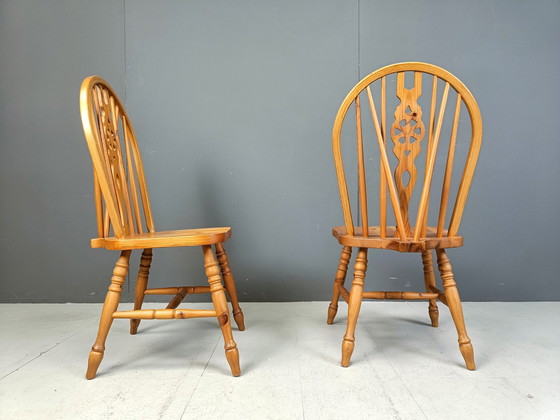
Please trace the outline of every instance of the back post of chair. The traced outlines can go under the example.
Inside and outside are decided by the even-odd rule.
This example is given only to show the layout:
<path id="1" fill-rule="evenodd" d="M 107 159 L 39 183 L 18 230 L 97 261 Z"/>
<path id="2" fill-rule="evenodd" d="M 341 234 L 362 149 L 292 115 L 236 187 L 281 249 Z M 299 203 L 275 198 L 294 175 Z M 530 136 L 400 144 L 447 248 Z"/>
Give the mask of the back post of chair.
<path id="1" fill-rule="evenodd" d="M 124 107 L 116 94 L 108 83 L 98 76 L 92 76 L 85 79 L 80 89 L 80 110 L 87 144 L 92 158 L 94 169 L 94 195 L 97 220 L 98 237 L 108 237 L 111 233 L 111 227 L 116 238 L 122 238 L 135 233 L 151 232 L 155 231 L 141 156 L 134 131 Z"/>
<path id="2" fill-rule="evenodd" d="M 455 92 L 456 97 L 452 119 L 436 226 L 434 234 L 438 237 L 453 236 L 457 234 L 481 145 L 482 131 L 482 122 L 478 106 L 472 95 L 461 81 L 444 69 L 425 63 L 400 63 L 385 67 L 367 76 L 352 89 L 343 102 L 335 119 L 333 130 L 333 152 L 347 234 L 354 235 L 356 231 L 353 220 L 341 150 L 342 127 L 349 108 L 354 104 L 356 115 L 356 136 L 357 142 L 359 205 L 361 220 L 361 235 L 365 237 L 370 235 L 367 203 L 366 172 L 365 164 L 368 160 L 364 154 L 364 142 L 371 141 L 364 133 L 362 126 L 364 119 L 360 96 L 366 95 L 379 153 L 379 223 L 377 234 L 384 239 L 388 234 L 386 207 L 386 194 L 388 189 L 391 206 L 396 224 L 395 235 L 400 242 L 421 242 L 427 233 L 429 205 L 436 160 L 440 146 L 450 89 Z M 470 143 L 447 231 L 444 229 L 448 208 L 452 202 L 451 185 L 461 111 L 463 103 L 468 112 L 471 124 Z M 425 165 L 421 191 L 418 201 L 415 222 L 412 226 L 411 202 L 418 174 L 415 162 L 423 147 L 425 155 Z M 391 76 L 396 76 L 395 93 L 398 101 L 388 135 L 387 115 L 387 79 Z M 428 118 L 424 117 L 419 101 L 422 91 L 423 74 L 431 75 L 432 83 Z M 380 83 L 381 122 L 379 118 L 371 86 L 376 80 Z M 387 138 L 391 139 L 393 146 L 392 151 L 398 163 L 393 171 L 387 151 L 388 143 Z M 410 89 L 405 88 L 405 78 L 410 76 L 411 72 L 413 83 Z M 438 87 L 443 81 L 443 91 L 438 101 Z M 428 125 L 426 142 L 426 130 L 424 120 Z"/>

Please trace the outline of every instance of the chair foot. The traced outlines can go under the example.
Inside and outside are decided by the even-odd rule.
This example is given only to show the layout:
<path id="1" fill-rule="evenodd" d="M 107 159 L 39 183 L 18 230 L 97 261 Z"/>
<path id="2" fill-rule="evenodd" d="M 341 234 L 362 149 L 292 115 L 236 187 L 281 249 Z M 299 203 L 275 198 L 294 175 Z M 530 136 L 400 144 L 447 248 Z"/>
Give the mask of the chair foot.
<path id="1" fill-rule="evenodd" d="M 100 352 L 95 350 L 91 350 L 88 359 L 88 365 L 86 375 L 86 379 L 90 380 L 95 378 L 97 371 L 102 361 L 105 352 Z"/>
<path id="2" fill-rule="evenodd" d="M 333 307 L 332 303 L 331 305 L 330 303 L 328 310 L 327 324 L 330 325 L 331 325 L 334 323 L 334 319 L 337 313 L 338 307 Z"/>
<path id="3" fill-rule="evenodd" d="M 472 344 L 466 330 L 461 302 L 454 278 L 451 264 L 447 255 L 444 249 L 439 249 L 436 251 L 438 259 L 438 264 L 445 291 L 445 297 L 455 325 L 458 335 L 459 347 L 466 364 L 467 370 L 475 370 L 474 352 Z"/>
<path id="4" fill-rule="evenodd" d="M 202 248 L 204 259 L 204 265 L 206 274 L 212 295 L 212 299 L 218 322 L 221 329 L 224 341 L 224 346 L 226 358 L 229 364 L 233 376 L 239 376 L 241 372 L 239 362 L 239 354 L 232 332 L 228 306 L 224 289 L 222 284 L 217 260 L 215 258 L 211 247 L 203 244 Z M 240 307 L 235 309 L 240 311 Z"/>
<path id="5" fill-rule="evenodd" d="M 131 250 L 123 250 L 113 269 L 113 275 L 102 310 L 97 337 L 88 358 L 88 366 L 86 374 L 86 379 L 93 379 L 96 375 L 99 366 L 103 358 L 105 347 L 105 342 L 113 320 L 112 315 L 117 309 L 119 303 L 123 285 L 126 279 L 128 272 L 129 261 L 131 253 Z"/>
<path id="6" fill-rule="evenodd" d="M 460 351 L 464 359 L 467 369 L 472 371 L 476 370 L 476 367 L 474 357 L 474 352 L 473 347 L 471 342 L 467 343 L 460 343 L 459 346 Z"/>
<path id="7" fill-rule="evenodd" d="M 355 339 L 354 335 L 357 322 L 363 297 L 363 289 L 367 266 L 367 258 L 368 248 L 360 248 L 358 252 L 354 269 L 354 277 L 348 303 L 348 315 L 346 332 L 343 339 L 341 365 L 344 367 L 348 367 L 350 363 L 350 359 L 354 348 L 354 343 Z"/>
<path id="8" fill-rule="evenodd" d="M 239 331 L 243 331 L 245 330 L 244 317 L 243 313 L 241 309 L 237 310 L 239 311 L 233 311 L 233 316 L 236 323 Z"/>
<path id="9" fill-rule="evenodd" d="M 438 327 L 439 311 L 437 307 L 437 305 L 434 309 L 434 307 L 429 307 L 428 312 L 432 327 L 436 328 Z"/>
<path id="10" fill-rule="evenodd" d="M 130 333 L 131 335 L 135 335 L 137 332 L 140 322 L 140 320 L 138 319 L 131 319 L 130 322 Z"/>
<path id="11" fill-rule="evenodd" d="M 232 374 L 232 376 L 236 377 L 240 376 L 241 373 L 239 359 L 239 353 L 237 348 L 233 348 L 225 351 L 226 358 L 230 367 Z"/>
<path id="12" fill-rule="evenodd" d="M 342 353 L 341 366 L 344 367 L 348 367 L 350 363 L 350 361 L 354 348 L 354 340 L 350 341 L 350 340 L 345 338 L 342 343 Z"/>

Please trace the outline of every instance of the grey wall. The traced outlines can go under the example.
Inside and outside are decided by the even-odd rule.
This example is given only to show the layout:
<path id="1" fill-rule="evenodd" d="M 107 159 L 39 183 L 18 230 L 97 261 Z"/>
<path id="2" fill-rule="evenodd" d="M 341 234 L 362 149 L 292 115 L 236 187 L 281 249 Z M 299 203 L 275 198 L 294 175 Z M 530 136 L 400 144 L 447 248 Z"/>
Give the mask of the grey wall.
<path id="1" fill-rule="evenodd" d="M 0 195 L 1 199 L 0 302 L 102 302 L 116 253 L 89 249 L 89 240 L 95 233 L 90 161 L 83 138 L 78 111 L 78 91 L 82 78 L 95 73 L 108 79 L 126 102 L 142 148 L 156 221 L 159 229 L 228 225 L 235 229 L 228 250 L 242 300 L 250 301 L 327 300 L 330 296 L 331 282 L 338 263 L 339 246 L 330 235 L 331 226 L 343 223 L 330 148 L 330 132 L 334 115 L 345 94 L 362 75 L 391 62 L 411 60 L 433 62 L 453 72 L 467 84 L 479 102 L 486 125 L 483 150 L 462 226 L 465 247 L 449 251 L 464 300 L 559 300 L 560 238 L 559 146 L 555 116 L 560 89 L 560 24 L 559 1 L 339 1 L 77 1 L 0 1 Z M 422 290 L 423 284 L 419 256 L 371 252 L 368 279 L 378 289 Z M 153 279 L 155 285 L 173 284 L 183 279 L 195 284 L 204 282 L 199 249 L 169 250 L 155 252 Z"/>

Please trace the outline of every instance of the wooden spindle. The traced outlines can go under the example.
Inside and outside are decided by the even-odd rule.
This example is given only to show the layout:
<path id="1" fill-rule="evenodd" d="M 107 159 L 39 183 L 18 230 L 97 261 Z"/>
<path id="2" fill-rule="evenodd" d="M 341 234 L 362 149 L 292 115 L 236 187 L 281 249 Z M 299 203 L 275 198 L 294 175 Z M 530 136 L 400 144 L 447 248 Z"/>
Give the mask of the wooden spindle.
<path id="1" fill-rule="evenodd" d="M 439 295 L 436 293 L 409 292 L 390 291 L 376 291 L 372 292 L 363 292 L 363 298 L 370 299 L 376 299 L 399 300 L 420 300 L 437 299 Z"/>
<path id="2" fill-rule="evenodd" d="M 120 185 L 120 166 L 118 160 L 118 150 L 120 150 L 119 144 L 112 138 L 107 137 L 107 131 L 111 132 L 115 130 L 113 123 L 113 108 L 107 91 L 104 88 L 101 92 L 101 102 L 103 107 L 102 112 L 103 121 L 99 131 L 101 134 L 102 146 L 106 163 L 106 167 L 108 172 L 106 176 L 111 186 L 111 192 L 116 212 L 115 214 L 116 220 L 113 219 L 113 215 L 111 215 L 111 221 L 117 237 L 126 235 L 128 232 L 126 226 L 124 210 L 122 200 Z"/>
<path id="3" fill-rule="evenodd" d="M 442 125 L 444 117 L 449 89 L 449 82 L 446 83 L 439 112 L 437 125 L 431 149 L 428 151 L 429 155 L 429 159 L 421 197 L 419 207 L 414 235 L 414 242 L 418 242 L 422 231 L 422 223 L 424 220 L 425 215 L 427 211 L 427 205 L 430 186 L 433 175 L 433 173 L 439 140 Z"/>
<path id="4" fill-rule="evenodd" d="M 382 164 L 389 189 L 391 202 L 397 223 L 397 229 L 401 240 L 406 241 L 407 237 L 404 223 L 400 207 L 400 204 L 395 185 L 394 180 L 391 174 L 391 170 L 388 159 L 379 122 L 378 120 L 377 113 L 372 95 L 369 86 L 366 88 L 370 107 L 371 113 L 375 128 L 378 144 L 380 151 Z"/>
<path id="5" fill-rule="evenodd" d="M 195 294 L 210 293 L 210 286 L 187 286 L 185 287 L 177 287 L 155 288 L 145 290 L 145 295 L 169 295 L 184 294 L 186 295 L 191 294 Z"/>
<path id="6" fill-rule="evenodd" d="M 134 141 L 131 146 L 138 180 L 143 207 L 145 221 L 147 226 L 148 232 L 155 232 L 155 227 L 152 214 L 150 202 L 148 195 L 147 185 L 145 181 L 145 176 L 140 151 L 136 141 Z M 128 124 L 128 131 L 131 138 L 136 138 L 132 125 Z"/>
<path id="7" fill-rule="evenodd" d="M 142 307 L 148 282 L 151 265 L 153 257 L 153 253 L 151 248 L 146 248 L 142 253 L 139 270 L 137 276 L 135 292 L 134 310 L 140 310 Z M 140 319 L 132 319 L 130 322 L 130 334 L 136 334 L 140 323 Z"/>
<path id="8" fill-rule="evenodd" d="M 360 99 L 359 94 L 355 101 L 356 119 L 357 141 L 358 165 L 359 196 L 362 225 L 362 234 L 365 238 L 369 236 L 369 230 L 368 215 L 367 200 L 366 181 L 364 157 L 363 147 L 362 128 L 361 120 Z"/>
<path id="9" fill-rule="evenodd" d="M 386 238 L 387 218 L 386 190 L 387 182 L 383 168 L 382 158 L 380 157 L 380 238 Z M 386 144 L 386 78 L 382 76 L 381 81 L 381 130 L 384 148 Z"/>
<path id="10" fill-rule="evenodd" d="M 233 376 L 239 376 L 241 372 L 239 362 L 239 353 L 232 334 L 230 317 L 225 294 L 220 275 L 220 269 L 210 246 L 204 245 L 202 248 L 204 259 L 204 266 L 210 289 L 217 319 L 221 329 L 224 341 L 224 346 L 226 358 L 229 364 Z"/>
<path id="11" fill-rule="evenodd" d="M 110 233 L 111 222 L 110 218 L 109 213 L 106 209 L 105 211 L 104 216 L 104 232 L 103 237 L 109 237 Z"/>
<path id="12" fill-rule="evenodd" d="M 224 285 L 229 296 L 232 307 L 232 314 L 239 330 L 244 331 L 245 330 L 244 315 L 239 304 L 235 282 L 229 263 L 227 253 L 222 243 L 216 243 L 215 246 L 216 255 L 220 268 Z"/>
<path id="13" fill-rule="evenodd" d="M 435 113 L 437 101 L 437 95 L 438 77 L 434 75 L 432 85 L 432 91 L 430 109 L 430 113 L 429 128 L 427 145 L 426 160 L 425 166 L 427 169 L 429 162 L 429 152 L 431 148 L 433 140 L 433 132 L 435 120 Z M 426 231 L 428 223 L 428 219 L 430 199 L 430 192 L 428 192 L 428 196 L 425 214 L 424 219 L 422 222 L 422 229 L 421 236 L 424 237 L 426 236 Z M 424 179 L 425 181 L 427 173 L 424 170 Z"/>
<path id="14" fill-rule="evenodd" d="M 471 127 L 472 133 L 471 142 L 464 170 L 461 179 L 455 203 L 448 230 L 448 237 L 456 236 L 461 220 L 464 208 L 468 195 L 481 147 L 483 130 L 482 125 L 482 118 L 477 103 L 465 86 L 462 96 L 465 103 L 471 119 Z"/>
<path id="15" fill-rule="evenodd" d="M 105 121 L 109 119 L 108 107 L 107 96 L 104 90 L 98 86 L 94 86 L 93 100 L 98 117 L 97 121 L 98 127 L 94 132 L 96 135 L 97 150 L 95 152 L 90 148 L 94 162 L 98 157 L 100 161 L 98 167 L 102 172 L 97 174 L 99 183 L 102 190 L 106 194 L 110 196 L 110 203 L 105 200 L 106 210 L 104 222 L 104 237 L 109 236 L 110 228 L 112 224 L 115 236 L 120 237 L 124 236 L 124 229 L 120 215 L 112 170 L 112 164 L 110 160 L 106 134 L 104 129 Z"/>
<path id="16" fill-rule="evenodd" d="M 140 320 L 142 319 L 146 320 L 151 319 L 185 319 L 194 318 L 215 317 L 217 313 L 213 310 L 183 309 L 164 309 L 154 310 L 147 309 L 145 310 L 119 311 L 114 313 L 112 317 L 116 319 L 136 319 Z"/>
<path id="17" fill-rule="evenodd" d="M 340 294 L 339 286 L 343 287 L 345 282 L 349 261 L 351 257 L 352 248 L 348 246 L 343 246 L 339 261 L 337 272 L 335 276 L 332 299 L 328 309 L 328 313 L 327 324 L 332 325 L 338 309 L 338 302 Z"/>
<path id="18" fill-rule="evenodd" d="M 123 224 L 127 233 L 129 234 L 134 233 L 134 219 L 132 214 L 132 210 L 130 194 L 128 188 L 128 178 L 123 159 L 123 155 L 120 136 L 119 133 L 120 109 L 115 103 L 114 96 L 110 97 L 111 110 L 113 117 L 112 119 L 114 136 L 114 147 L 116 147 L 117 169 L 117 176 L 115 176 L 117 184 L 122 207 L 124 211 L 122 212 Z"/>
<path id="19" fill-rule="evenodd" d="M 94 198 L 96 214 L 97 232 L 99 238 L 104 237 L 103 209 L 102 195 L 98 179 L 94 168 L 93 172 L 94 190 Z"/>
<path id="20" fill-rule="evenodd" d="M 359 249 L 354 268 L 354 277 L 349 297 L 347 329 L 343 339 L 342 348 L 342 356 L 341 365 L 348 368 L 354 347 L 355 338 L 354 334 L 361 306 L 364 282 L 367 268 L 367 258 L 368 248 L 359 248 Z"/>
<path id="21" fill-rule="evenodd" d="M 129 134 L 127 128 L 127 123 L 125 115 L 122 116 L 123 131 L 126 150 L 127 161 L 128 167 L 128 172 L 130 183 L 130 187 L 132 199 L 132 205 L 134 212 L 137 233 L 143 233 L 142 223 L 141 220 L 141 216 L 138 199 L 137 188 L 135 178 L 135 171 L 133 165 L 133 156 L 130 149 L 130 141 Z"/>
<path id="22" fill-rule="evenodd" d="M 460 351 L 465 361 L 468 370 L 476 370 L 473 347 L 470 339 L 467 333 L 464 318 L 461 302 L 454 278 L 451 264 L 447 255 L 444 249 L 436 249 L 438 266 L 443 284 L 448 307 L 449 307 L 458 335 L 458 339 Z"/>
<path id="23" fill-rule="evenodd" d="M 446 212 L 447 214 L 448 201 L 452 176 L 453 165 L 458 127 L 462 100 L 460 94 L 457 94 L 454 119 L 449 146 L 442 190 L 438 221 L 436 236 L 438 237 L 442 236 L 444 227 Z"/>
<path id="24" fill-rule="evenodd" d="M 126 280 L 131 252 L 130 250 L 123 250 L 115 265 L 109 288 L 105 300 L 102 311 L 97 337 L 89 355 L 86 376 L 87 379 L 93 379 L 96 375 L 99 366 L 103 358 L 106 339 L 113 320 L 113 315 L 117 308 L 121 297 L 122 287 Z"/>
<path id="25" fill-rule="evenodd" d="M 435 276 L 433 268 L 432 250 L 428 250 L 423 252 L 422 253 L 422 258 L 424 275 L 425 287 L 427 292 L 437 293 L 439 298 L 443 295 L 436 287 L 436 283 Z M 438 327 L 439 311 L 436 300 L 434 299 L 430 299 L 428 309 L 428 313 L 433 327 Z"/>

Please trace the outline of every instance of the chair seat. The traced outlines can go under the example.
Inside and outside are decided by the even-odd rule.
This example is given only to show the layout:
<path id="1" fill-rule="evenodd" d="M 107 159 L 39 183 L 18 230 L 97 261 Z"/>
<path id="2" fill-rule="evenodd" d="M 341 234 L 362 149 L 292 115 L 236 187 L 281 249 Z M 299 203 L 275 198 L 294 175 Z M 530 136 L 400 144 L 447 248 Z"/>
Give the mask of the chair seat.
<path id="1" fill-rule="evenodd" d="M 211 245 L 224 242 L 231 237 L 231 227 L 218 227 L 216 228 L 209 228 L 163 231 L 130 235 L 123 238 L 110 237 L 104 238 L 95 238 L 91 240 L 91 248 L 105 248 L 109 250 L 128 250 L 135 249 L 156 248 Z"/>
<path id="2" fill-rule="evenodd" d="M 398 236 L 395 236 L 396 226 L 387 226 L 385 239 L 380 237 L 380 230 L 379 226 L 375 226 L 369 227 L 369 237 L 362 236 L 362 228 L 356 227 L 353 235 L 348 235 L 345 226 L 337 226 L 332 228 L 332 233 L 339 243 L 346 246 L 357 247 L 387 249 L 403 252 L 420 252 L 428 249 L 447 248 L 459 247 L 463 245 L 463 236 L 447 237 L 447 230 L 442 231 L 444 236 L 440 237 L 436 237 L 437 227 L 427 226 L 426 237 L 421 237 L 419 242 L 413 242 L 412 237 L 403 242 Z"/>

